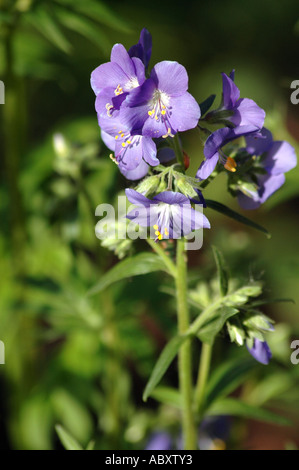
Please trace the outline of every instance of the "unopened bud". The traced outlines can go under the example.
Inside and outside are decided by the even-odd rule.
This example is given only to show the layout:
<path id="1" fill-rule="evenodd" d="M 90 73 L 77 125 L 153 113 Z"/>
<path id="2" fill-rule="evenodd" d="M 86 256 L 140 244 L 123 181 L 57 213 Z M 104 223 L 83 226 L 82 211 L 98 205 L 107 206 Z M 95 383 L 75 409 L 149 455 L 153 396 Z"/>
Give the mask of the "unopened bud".
<path id="1" fill-rule="evenodd" d="M 179 191 L 189 198 L 192 198 L 197 197 L 197 194 L 192 185 L 182 176 L 181 178 L 177 179 L 177 187 Z"/>

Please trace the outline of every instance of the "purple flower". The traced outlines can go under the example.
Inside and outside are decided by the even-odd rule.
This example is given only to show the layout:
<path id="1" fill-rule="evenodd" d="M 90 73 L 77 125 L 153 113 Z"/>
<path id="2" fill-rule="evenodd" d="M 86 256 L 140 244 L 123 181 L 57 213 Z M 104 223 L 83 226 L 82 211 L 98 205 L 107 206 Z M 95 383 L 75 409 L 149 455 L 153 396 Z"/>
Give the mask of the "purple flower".
<path id="1" fill-rule="evenodd" d="M 171 450 L 172 448 L 172 440 L 170 436 L 167 432 L 163 431 L 160 432 L 157 432 L 152 435 L 149 440 L 146 446 L 145 450 Z"/>
<path id="2" fill-rule="evenodd" d="M 131 203 L 138 207 L 127 214 L 127 218 L 134 221 L 142 227 L 153 227 L 156 238 L 156 241 L 164 239 L 175 239 L 187 235 L 192 231 L 202 228 L 210 228 L 210 224 L 207 218 L 200 212 L 192 208 L 190 201 L 187 197 L 180 193 L 169 191 L 165 191 L 158 194 L 153 199 L 149 199 L 136 191 L 132 189 L 126 189 L 126 196 Z"/>
<path id="3" fill-rule="evenodd" d="M 160 162 L 157 156 L 157 152 L 156 145 L 150 137 L 139 135 L 132 135 L 129 129 L 121 124 L 118 119 L 112 119 L 110 128 L 105 127 L 109 132 L 102 129 L 101 135 L 104 142 L 108 148 L 114 152 L 115 157 L 111 157 L 119 167 L 120 170 L 128 179 L 135 180 L 145 176 L 148 170 L 148 166 L 157 166 Z"/>
<path id="4" fill-rule="evenodd" d="M 151 57 L 152 47 L 152 39 L 151 35 L 147 29 L 143 28 L 140 35 L 139 42 L 135 45 L 130 48 L 128 52 L 129 52 L 130 57 L 138 57 L 143 63 L 145 67 L 146 68 L 147 68 Z"/>
<path id="5" fill-rule="evenodd" d="M 96 97 L 95 107 L 98 115 L 99 125 L 104 128 L 106 122 L 113 117 L 118 116 L 121 105 L 130 91 L 139 86 L 145 81 L 145 72 L 144 65 L 140 59 L 136 57 L 131 58 L 123 45 L 117 44 L 113 46 L 111 53 L 111 61 L 103 64 L 96 68 L 91 75 L 91 85 Z"/>
<path id="6" fill-rule="evenodd" d="M 194 98 L 187 92 L 188 86 L 188 76 L 185 68 L 176 62 L 172 61 L 164 61 L 155 65 L 151 72 L 150 77 L 139 87 L 133 90 L 126 98 L 125 105 L 130 107 L 131 111 L 134 115 L 135 124 L 136 128 L 142 128 L 142 134 L 151 137 L 163 137 L 172 136 L 179 131 L 184 131 L 196 127 L 200 116 L 200 109 Z"/>
<path id="7" fill-rule="evenodd" d="M 262 128 L 265 117 L 265 112 L 252 100 L 245 98 L 240 99 L 240 91 L 234 82 L 234 71 L 228 76 L 224 73 L 222 73 L 223 88 L 222 101 L 220 108 L 209 113 L 205 118 L 207 121 L 224 123 L 227 127 L 217 130 L 210 135 L 205 143 L 204 152 L 205 159 L 200 166 L 196 176 L 201 180 L 208 178 L 215 168 L 218 161 L 223 164 L 226 169 L 233 172 L 236 172 L 236 162 L 231 157 L 227 157 L 222 151 L 221 148 L 228 143 L 238 138 L 249 134 L 258 132 Z"/>
<path id="8" fill-rule="evenodd" d="M 240 91 L 234 82 L 234 71 L 228 76 L 224 73 L 222 73 L 223 92 L 222 97 L 222 102 L 220 108 L 209 113 L 206 117 L 207 121 L 220 122 L 224 122 L 228 127 L 247 126 L 252 126 L 252 131 L 261 129 L 263 127 L 265 116 L 265 111 L 258 106 L 253 100 L 246 98 L 240 98 Z"/>
<path id="9" fill-rule="evenodd" d="M 254 341 L 252 349 L 247 346 L 248 352 L 259 362 L 266 365 L 270 362 L 272 355 L 271 351 L 266 341 L 261 341 L 255 338 Z"/>
<path id="10" fill-rule="evenodd" d="M 296 166 L 297 162 L 295 150 L 287 141 L 274 141 L 271 132 L 264 127 L 260 134 L 260 138 L 249 136 L 246 139 L 246 150 L 254 159 L 263 171 L 263 174 L 257 174 L 255 178 L 256 191 L 247 191 L 247 196 L 241 192 L 238 193 L 238 201 L 241 207 L 245 209 L 253 209 L 257 208 L 263 203 L 276 191 L 282 186 L 285 181 L 284 173 L 289 171 Z"/>
<path id="11" fill-rule="evenodd" d="M 227 171 L 236 172 L 236 163 L 234 159 L 225 155 L 221 149 L 223 146 L 236 139 L 254 132 L 251 125 L 247 125 L 245 126 L 240 126 L 233 128 L 226 127 L 217 130 L 210 135 L 207 140 L 204 147 L 204 152 L 205 160 L 201 164 L 196 174 L 196 177 L 201 180 L 208 178 L 214 170 L 218 162 L 222 163 Z"/>

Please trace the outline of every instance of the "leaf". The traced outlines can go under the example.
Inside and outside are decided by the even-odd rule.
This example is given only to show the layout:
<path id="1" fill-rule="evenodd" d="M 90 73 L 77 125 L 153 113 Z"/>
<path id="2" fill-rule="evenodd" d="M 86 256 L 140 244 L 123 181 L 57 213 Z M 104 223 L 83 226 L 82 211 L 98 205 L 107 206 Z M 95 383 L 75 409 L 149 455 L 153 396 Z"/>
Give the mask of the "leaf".
<path id="1" fill-rule="evenodd" d="M 201 103 L 199 105 L 201 112 L 201 116 L 203 116 L 210 108 L 213 104 L 216 97 L 216 95 L 212 94 L 205 100 Z"/>
<path id="2" fill-rule="evenodd" d="M 60 425 L 56 425 L 55 428 L 56 431 L 62 444 L 66 450 L 83 450 L 82 446 Z"/>
<path id="3" fill-rule="evenodd" d="M 183 343 L 190 337 L 186 335 L 182 336 L 178 335 L 171 339 L 168 343 L 163 350 L 154 367 L 148 382 L 145 388 L 143 395 L 143 400 L 146 401 L 160 381 L 164 375 L 171 363 L 174 359 Z"/>
<path id="4" fill-rule="evenodd" d="M 263 232 L 267 237 L 267 238 L 271 238 L 271 235 L 265 228 L 244 216 L 236 212 L 219 202 L 212 200 L 208 200 L 206 199 L 205 201 L 208 208 L 210 208 L 239 222 L 250 227 L 254 228 L 259 231 Z"/>
<path id="5" fill-rule="evenodd" d="M 214 246 L 212 246 L 214 256 L 217 267 L 219 279 L 220 288 L 220 292 L 222 296 L 226 295 L 228 291 L 228 274 L 227 269 L 225 265 L 224 259 L 221 252 Z"/>
<path id="6" fill-rule="evenodd" d="M 176 389 L 169 387 L 163 387 L 161 386 L 156 388 L 152 391 L 151 396 L 153 398 L 160 402 L 174 407 L 180 409 L 182 408 L 182 403 L 181 396 L 180 392 Z"/>
<path id="7" fill-rule="evenodd" d="M 253 358 L 250 357 L 246 358 L 242 358 L 234 359 L 230 361 L 225 363 L 216 369 L 214 373 L 211 376 L 209 381 L 207 385 L 206 397 L 206 402 L 207 406 L 213 403 L 218 397 L 227 395 L 237 388 L 242 382 L 247 375 L 256 365 L 256 363 Z"/>
<path id="8" fill-rule="evenodd" d="M 216 401 L 207 411 L 207 415 L 212 416 L 226 415 L 233 416 L 238 416 L 256 420 L 261 421 L 268 422 L 280 425 L 290 425 L 289 420 L 277 414 L 259 407 L 255 406 L 233 398 L 225 398 Z"/>
<path id="9" fill-rule="evenodd" d="M 111 27 L 116 30 L 122 31 L 127 33 L 131 31 L 125 21 L 121 19 L 120 15 L 116 14 L 105 5 L 98 0 L 95 1 L 91 0 L 87 1 L 77 0 L 59 0 L 60 3 L 65 5 L 90 18 L 95 21 L 106 25 Z"/>
<path id="10" fill-rule="evenodd" d="M 121 261 L 101 277 L 100 281 L 92 288 L 89 291 L 87 295 L 93 295 L 101 291 L 110 285 L 120 280 L 133 276 L 141 275 L 149 273 L 156 271 L 162 270 L 166 271 L 166 267 L 161 259 L 158 255 L 150 253 L 141 253 Z"/>
<path id="11" fill-rule="evenodd" d="M 237 314 L 239 310 L 229 307 L 224 307 L 217 311 L 217 316 L 212 318 L 212 319 L 200 328 L 198 332 L 198 336 L 202 342 L 210 344 L 214 342 L 215 337 L 222 329 L 227 320 L 231 317 Z"/>
<path id="12" fill-rule="evenodd" d="M 66 53 L 70 53 L 72 49 L 72 46 L 68 40 L 66 39 L 61 30 L 58 26 L 56 21 L 51 17 L 51 13 L 43 10 L 41 8 L 34 10 L 34 12 L 26 14 L 25 17 L 26 20 L 55 46 L 62 50 L 62 51 Z"/>
<path id="13" fill-rule="evenodd" d="M 111 47 L 111 43 L 107 37 L 96 24 L 87 18 L 82 17 L 75 13 L 61 9 L 61 11 L 57 11 L 57 15 L 61 23 L 66 27 L 71 30 L 73 30 L 88 39 L 101 49 L 105 54 L 108 54 Z"/>

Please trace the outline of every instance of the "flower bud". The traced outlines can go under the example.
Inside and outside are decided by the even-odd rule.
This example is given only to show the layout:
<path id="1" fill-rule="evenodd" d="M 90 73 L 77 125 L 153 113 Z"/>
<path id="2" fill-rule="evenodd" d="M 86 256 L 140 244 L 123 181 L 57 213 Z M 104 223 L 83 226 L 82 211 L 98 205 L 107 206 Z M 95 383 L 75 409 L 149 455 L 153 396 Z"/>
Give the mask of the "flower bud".
<path id="1" fill-rule="evenodd" d="M 192 198 L 197 197 L 197 194 L 192 185 L 182 176 L 181 178 L 177 179 L 177 187 L 179 191 L 189 198 Z"/>
<path id="2" fill-rule="evenodd" d="M 140 193 L 146 196 L 155 193 L 158 188 L 160 183 L 160 179 L 159 176 L 151 176 L 147 178 L 146 178 L 137 186 L 136 190 Z"/>

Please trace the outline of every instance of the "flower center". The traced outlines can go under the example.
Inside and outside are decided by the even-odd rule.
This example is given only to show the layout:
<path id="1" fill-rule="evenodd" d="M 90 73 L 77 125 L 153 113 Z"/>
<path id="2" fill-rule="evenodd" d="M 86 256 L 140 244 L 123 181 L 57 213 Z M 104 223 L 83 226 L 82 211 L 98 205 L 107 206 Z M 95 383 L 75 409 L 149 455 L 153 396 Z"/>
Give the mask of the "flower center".
<path id="1" fill-rule="evenodd" d="M 170 103 L 170 97 L 164 92 L 158 89 L 156 89 L 153 94 L 152 98 L 148 103 L 150 108 L 148 114 L 151 118 L 156 120 L 158 122 L 162 121 L 165 124 L 166 134 L 161 137 L 165 138 L 170 136 L 171 137 L 175 137 L 171 132 L 171 125 L 169 119 L 172 113 Z"/>

